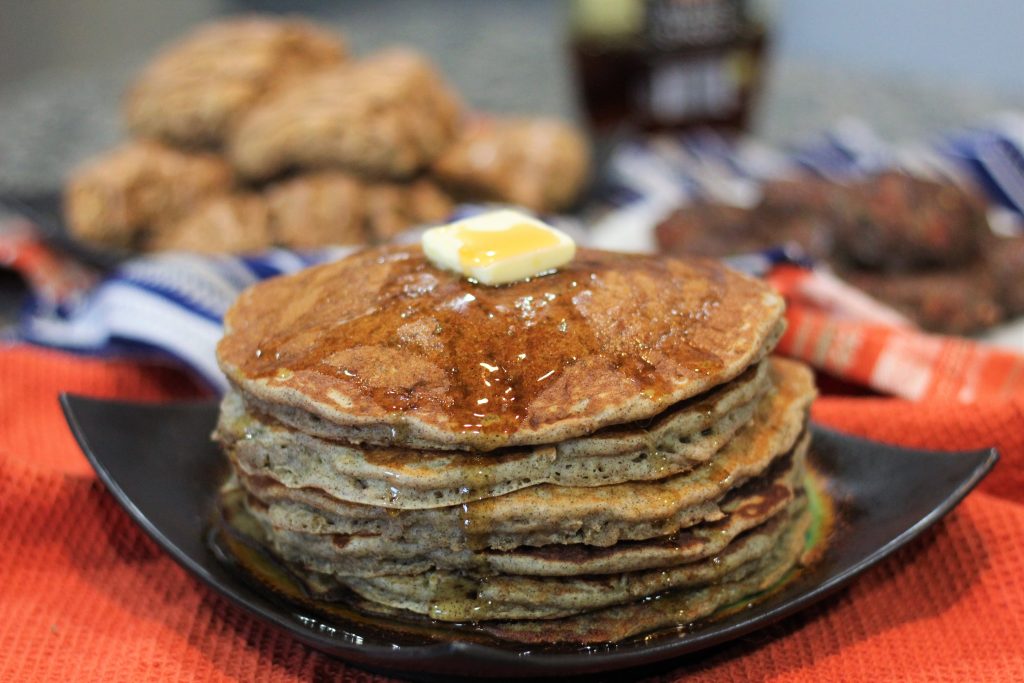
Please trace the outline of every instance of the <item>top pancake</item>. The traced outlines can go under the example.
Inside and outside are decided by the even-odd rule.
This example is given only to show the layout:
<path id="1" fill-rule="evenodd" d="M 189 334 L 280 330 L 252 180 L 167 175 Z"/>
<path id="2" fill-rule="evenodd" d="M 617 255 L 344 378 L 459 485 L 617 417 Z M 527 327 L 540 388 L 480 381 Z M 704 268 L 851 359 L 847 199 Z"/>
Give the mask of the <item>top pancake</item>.
<path id="1" fill-rule="evenodd" d="M 649 418 L 674 404 L 734 378 L 769 351 L 782 331 L 783 300 L 769 286 L 710 261 L 690 261 L 580 249 L 572 262 L 553 273 L 500 287 L 483 286 L 429 264 L 418 245 L 365 250 L 342 260 L 257 284 L 243 293 L 225 316 L 226 334 L 218 346 L 220 367 L 246 398 L 281 421 L 308 432 L 357 443 L 484 450 L 508 446 L 552 443 L 589 433 L 604 426 Z"/>

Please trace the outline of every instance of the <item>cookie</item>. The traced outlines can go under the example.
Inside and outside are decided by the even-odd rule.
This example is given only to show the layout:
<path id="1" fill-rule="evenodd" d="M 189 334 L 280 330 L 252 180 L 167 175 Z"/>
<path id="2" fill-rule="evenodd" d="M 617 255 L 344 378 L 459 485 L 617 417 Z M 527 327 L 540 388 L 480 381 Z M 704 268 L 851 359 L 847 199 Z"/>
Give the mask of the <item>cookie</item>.
<path id="1" fill-rule="evenodd" d="M 177 221 L 163 225 L 159 231 L 155 232 L 144 246 L 147 250 L 156 251 L 177 250 L 211 254 L 230 253 L 247 253 L 261 251 L 271 246 L 270 216 L 265 198 L 258 193 L 237 193 L 211 199 Z"/>
<path id="2" fill-rule="evenodd" d="M 383 52 L 364 60 L 330 69 L 291 85 L 244 115 L 230 138 L 227 150 L 229 159 L 240 174 L 254 180 L 264 180 L 290 169 L 338 169 L 381 178 L 408 178 L 429 165 L 454 138 L 461 118 L 459 101 L 434 68 L 422 56 L 410 51 L 397 49 Z"/>
<path id="3" fill-rule="evenodd" d="M 346 59 L 346 47 L 342 38 L 304 21 L 249 17 L 204 25 L 164 50 L 145 68 L 126 95 L 123 111 L 127 126 L 135 135 L 159 138 L 178 145 L 216 147 L 222 145 L 229 130 L 239 115 L 270 94 L 321 69 L 339 64 Z"/>
<path id="4" fill-rule="evenodd" d="M 329 245 L 363 245 L 369 239 L 364 225 L 365 203 L 365 188 L 361 180 L 337 170 L 302 175 L 268 187 L 266 194 L 273 225 L 272 232 L 277 243 L 294 249 L 306 249 Z"/>
<path id="5" fill-rule="evenodd" d="M 365 210 L 366 228 L 372 240 L 377 243 L 386 242 L 409 229 L 421 225 L 440 222 L 448 219 L 454 208 L 454 203 L 435 183 L 428 179 L 422 178 L 408 183 L 393 183 L 381 182 L 369 184 L 366 189 Z"/>
<path id="6" fill-rule="evenodd" d="M 520 205 L 537 212 L 552 212 L 567 208 L 576 200 L 589 174 L 590 159 L 588 145 L 582 134 L 570 125 L 553 119 L 514 119 L 480 118 L 468 123 L 457 139 L 434 164 L 432 171 L 445 187 L 458 196 L 474 200 L 487 200 Z"/>
<path id="7" fill-rule="evenodd" d="M 407 182 L 365 181 L 342 171 L 321 171 L 300 175 L 268 186 L 265 192 L 270 218 L 270 233 L 276 245 L 297 249 L 308 249 L 331 245 L 356 245 L 385 242 L 415 226 L 445 220 L 454 209 L 451 199 L 431 180 L 422 178 Z"/>
<path id="8" fill-rule="evenodd" d="M 72 173 L 65 189 L 64 204 L 65 220 L 72 234 L 82 241 L 110 247 L 131 248 L 146 240 L 156 224 L 175 220 L 208 198 L 229 192 L 234 183 L 233 173 L 225 161 L 211 154 L 182 151 L 154 141 L 131 141 L 87 163 Z"/>

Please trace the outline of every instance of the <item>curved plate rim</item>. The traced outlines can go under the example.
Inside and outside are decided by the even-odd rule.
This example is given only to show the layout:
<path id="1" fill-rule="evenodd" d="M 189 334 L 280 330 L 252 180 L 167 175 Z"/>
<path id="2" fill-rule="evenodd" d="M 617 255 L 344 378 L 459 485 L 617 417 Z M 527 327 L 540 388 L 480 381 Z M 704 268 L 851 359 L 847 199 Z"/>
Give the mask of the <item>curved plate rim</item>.
<path id="1" fill-rule="evenodd" d="M 502 675 L 528 676 L 611 671 L 647 665 L 691 653 L 726 642 L 766 626 L 806 608 L 843 588 L 864 571 L 907 544 L 951 511 L 992 469 L 999 457 L 995 448 L 950 452 L 916 450 L 875 442 L 811 423 L 813 435 L 866 448 L 883 448 L 915 453 L 974 457 L 974 465 L 967 476 L 936 506 L 910 526 L 845 570 L 829 576 L 800 593 L 747 619 L 723 626 L 712 625 L 703 631 L 680 633 L 678 638 L 666 636 L 653 643 L 632 649 L 570 653 L 530 653 L 526 655 L 486 644 L 456 640 L 429 645 L 390 646 L 366 643 L 356 644 L 301 630 L 294 619 L 286 616 L 282 607 L 271 609 L 277 603 L 255 604 L 238 590 L 256 593 L 238 577 L 236 585 L 226 585 L 204 567 L 202 563 L 177 546 L 140 508 L 93 450 L 75 411 L 76 404 L 87 402 L 133 408 L 142 407 L 158 410 L 192 409 L 216 411 L 216 403 L 207 401 L 167 403 L 147 403 L 99 399 L 68 393 L 60 393 L 59 401 L 71 431 L 90 464 L 116 501 L 147 534 L 180 565 L 237 607 L 319 651 L 359 665 L 398 674 L 427 676 L 453 673 L 446 669 L 423 669 L 424 659 L 448 659 L 460 670 L 467 664 L 486 664 L 493 667 L 507 666 Z M 523 644 L 521 652 L 528 652 L 530 647 Z"/>

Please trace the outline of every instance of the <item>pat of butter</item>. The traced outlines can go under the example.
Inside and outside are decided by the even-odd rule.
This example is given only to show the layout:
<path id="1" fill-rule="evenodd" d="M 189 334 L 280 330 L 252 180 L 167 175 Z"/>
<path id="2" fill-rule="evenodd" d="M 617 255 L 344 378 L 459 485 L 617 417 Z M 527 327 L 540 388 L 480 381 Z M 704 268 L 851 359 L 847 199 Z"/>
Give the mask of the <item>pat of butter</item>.
<path id="1" fill-rule="evenodd" d="M 511 210 L 499 210 L 470 217 L 445 226 L 436 227 L 426 231 L 422 239 L 423 250 L 428 259 L 439 267 L 454 271 L 487 285 L 498 285 L 525 279 L 554 269 L 572 260 L 576 249 L 575 243 L 568 235 L 530 216 Z"/>

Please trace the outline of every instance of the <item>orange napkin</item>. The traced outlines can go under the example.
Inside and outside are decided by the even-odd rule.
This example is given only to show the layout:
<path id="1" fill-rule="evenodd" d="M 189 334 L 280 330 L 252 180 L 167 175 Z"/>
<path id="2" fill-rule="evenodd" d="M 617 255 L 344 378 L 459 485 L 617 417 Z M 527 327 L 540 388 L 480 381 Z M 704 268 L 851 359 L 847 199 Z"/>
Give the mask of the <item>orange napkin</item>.
<path id="1" fill-rule="evenodd" d="M 1024 395 L 1024 355 L 960 337 L 924 333 L 889 309 L 825 272 L 784 265 L 774 268 L 767 278 L 786 298 L 788 327 L 777 348 L 779 353 L 802 360 L 834 377 L 887 394 L 917 401 L 941 399 L 965 403 L 1008 399 Z"/>
<path id="2" fill-rule="evenodd" d="M 64 423 L 56 399 L 59 390 L 143 400 L 189 398 L 202 391 L 173 369 L 74 357 L 54 352 L 15 346 L 0 349 L 0 644 L 0 680 L 153 681 L 184 680 L 378 680 L 374 676 L 319 654 L 249 617 L 188 575 L 143 534 L 96 481 Z M 913 404 L 898 399 L 822 397 L 815 406 L 814 418 L 841 430 L 906 445 L 953 449 L 997 445 L 1004 457 L 991 476 L 944 522 L 833 597 L 774 626 L 728 644 L 674 662 L 657 680 L 772 681 L 1024 681 L 1024 398 L 965 406 L 950 399 Z"/>

